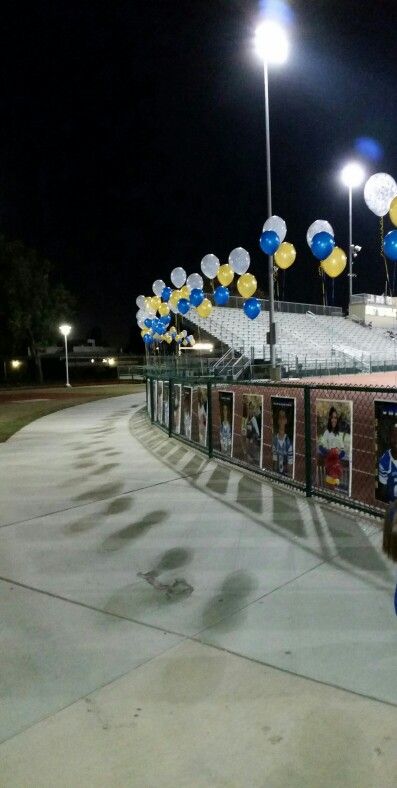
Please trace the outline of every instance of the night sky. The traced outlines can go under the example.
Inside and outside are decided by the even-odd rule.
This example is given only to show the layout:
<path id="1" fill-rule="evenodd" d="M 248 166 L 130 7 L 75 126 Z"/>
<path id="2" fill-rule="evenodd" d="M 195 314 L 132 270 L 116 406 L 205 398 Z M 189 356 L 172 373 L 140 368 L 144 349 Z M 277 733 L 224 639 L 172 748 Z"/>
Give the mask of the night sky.
<path id="1" fill-rule="evenodd" d="M 125 345 L 135 320 L 135 298 L 141 292 L 149 294 L 154 278 L 168 279 L 172 268 L 181 264 L 189 273 L 198 270 L 203 254 L 214 252 L 225 262 L 231 248 L 242 245 L 249 250 L 259 285 L 266 291 L 266 261 L 257 244 L 266 213 L 265 135 L 262 67 L 251 46 L 261 4 L 247 0 L 153 0 L 90 0 L 51 0 L 32 3 L 6 2 L 2 8 L 0 114 L 0 195 L 1 231 L 9 237 L 22 239 L 56 262 L 59 277 L 80 299 L 76 334 L 87 332 L 95 325 L 101 325 L 106 339 Z M 305 241 L 307 226 L 316 218 L 328 219 L 334 227 L 336 243 L 348 250 L 347 192 L 337 179 L 340 168 L 353 153 L 356 138 L 369 135 L 381 144 L 384 156 L 377 162 L 367 162 L 368 172 L 385 171 L 397 178 L 396 37 L 395 0 L 294 0 L 290 58 L 284 66 L 272 68 L 270 78 L 273 190 L 273 209 L 287 221 L 287 238 L 297 247 L 297 261 L 285 277 L 285 300 L 320 302 L 318 269 Z M 354 241 L 362 246 L 354 287 L 357 292 L 383 292 L 385 276 L 379 249 L 379 220 L 366 208 L 361 191 L 354 199 Z M 348 281 L 345 274 L 335 287 L 335 303 L 345 305 Z"/>

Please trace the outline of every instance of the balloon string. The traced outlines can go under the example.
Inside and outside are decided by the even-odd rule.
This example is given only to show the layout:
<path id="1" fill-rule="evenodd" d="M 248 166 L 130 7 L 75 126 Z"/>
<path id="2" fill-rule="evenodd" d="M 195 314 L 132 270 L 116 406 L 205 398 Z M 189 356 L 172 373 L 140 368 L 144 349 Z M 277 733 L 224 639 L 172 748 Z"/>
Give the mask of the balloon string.
<path id="1" fill-rule="evenodd" d="M 334 305 L 335 290 L 334 289 L 335 281 L 336 280 L 332 279 L 332 304 Z"/>
<path id="2" fill-rule="evenodd" d="M 393 278 L 392 291 L 391 295 L 393 296 L 395 292 L 395 287 L 396 269 L 396 262 L 394 262 L 393 269 Z"/>
<path id="3" fill-rule="evenodd" d="M 286 278 L 285 270 L 283 270 L 282 277 L 282 299 L 284 302 L 285 298 L 285 276 Z"/>
<path id="4" fill-rule="evenodd" d="M 385 288 L 386 296 L 388 288 L 390 293 L 390 282 L 388 269 L 386 257 L 384 253 L 383 243 L 384 241 L 384 221 L 383 216 L 380 219 L 380 227 L 381 245 L 380 254 L 384 261 L 386 275 Z"/>

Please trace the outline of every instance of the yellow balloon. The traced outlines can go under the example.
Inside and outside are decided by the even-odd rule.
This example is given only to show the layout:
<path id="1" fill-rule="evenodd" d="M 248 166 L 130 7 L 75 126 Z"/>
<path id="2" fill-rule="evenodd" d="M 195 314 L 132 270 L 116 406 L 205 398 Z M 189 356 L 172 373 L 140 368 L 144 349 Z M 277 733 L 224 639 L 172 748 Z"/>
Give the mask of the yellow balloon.
<path id="1" fill-rule="evenodd" d="M 390 205 L 389 212 L 389 216 L 393 225 L 397 227 L 397 196 L 395 197 L 394 197 Z"/>
<path id="2" fill-rule="evenodd" d="M 169 301 L 173 307 L 176 307 L 181 297 L 180 295 L 180 291 L 178 290 L 174 290 L 171 295 Z"/>
<path id="3" fill-rule="evenodd" d="M 168 333 L 173 337 L 176 336 L 177 332 L 175 326 L 171 326 Z"/>
<path id="4" fill-rule="evenodd" d="M 212 310 L 212 305 L 209 299 L 205 298 L 202 302 L 196 309 L 196 310 L 200 317 L 206 318 L 211 314 Z"/>
<path id="5" fill-rule="evenodd" d="M 241 275 L 237 281 L 237 287 L 240 294 L 242 296 L 245 298 L 251 297 L 255 292 L 257 288 L 257 281 L 254 275 L 250 273 L 246 273 Z"/>
<path id="6" fill-rule="evenodd" d="M 160 316 L 168 316 L 170 312 L 168 305 L 165 303 L 161 303 L 158 309 Z"/>
<path id="7" fill-rule="evenodd" d="M 151 298 L 152 307 L 157 311 L 161 305 L 161 299 L 159 296 L 155 296 Z"/>
<path id="8" fill-rule="evenodd" d="M 184 285 L 180 290 L 180 298 L 183 298 L 189 300 L 190 294 L 190 288 L 186 285 Z"/>
<path id="9" fill-rule="evenodd" d="M 296 258 L 296 250 L 293 244 L 287 242 L 283 242 L 275 253 L 274 258 L 277 265 L 280 269 L 286 269 L 290 267 L 294 262 Z"/>
<path id="10" fill-rule="evenodd" d="M 152 301 L 151 297 L 146 297 L 145 300 L 145 309 L 150 312 L 152 309 Z"/>
<path id="11" fill-rule="evenodd" d="M 334 247 L 332 253 L 325 259 L 321 262 L 321 266 L 325 273 L 332 278 L 335 278 L 341 274 L 345 268 L 347 259 L 345 253 L 342 249 L 338 247 Z"/>
<path id="12" fill-rule="evenodd" d="M 141 331 L 141 335 L 143 338 L 145 334 L 151 333 L 151 329 L 144 327 Z"/>
<path id="13" fill-rule="evenodd" d="M 222 264 L 218 270 L 217 277 L 219 281 L 223 286 L 227 286 L 233 281 L 234 275 L 233 270 L 229 264 Z"/>

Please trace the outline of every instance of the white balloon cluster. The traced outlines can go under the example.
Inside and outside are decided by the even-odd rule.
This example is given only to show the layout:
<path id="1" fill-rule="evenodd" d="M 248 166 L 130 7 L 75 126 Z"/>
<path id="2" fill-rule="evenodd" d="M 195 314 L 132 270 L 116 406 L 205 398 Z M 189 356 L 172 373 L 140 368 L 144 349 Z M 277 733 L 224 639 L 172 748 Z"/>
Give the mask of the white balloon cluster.
<path id="1" fill-rule="evenodd" d="M 397 194 L 397 184 L 393 177 L 385 173 L 376 173 L 369 178 L 366 183 L 364 189 L 364 197 L 367 207 L 376 215 L 380 217 L 384 216 L 388 213 L 392 200 Z"/>
<path id="2" fill-rule="evenodd" d="M 237 247 L 230 252 L 228 260 L 230 266 L 234 272 L 239 275 L 242 275 L 248 271 L 250 263 L 250 255 L 245 249 L 241 247 Z"/>

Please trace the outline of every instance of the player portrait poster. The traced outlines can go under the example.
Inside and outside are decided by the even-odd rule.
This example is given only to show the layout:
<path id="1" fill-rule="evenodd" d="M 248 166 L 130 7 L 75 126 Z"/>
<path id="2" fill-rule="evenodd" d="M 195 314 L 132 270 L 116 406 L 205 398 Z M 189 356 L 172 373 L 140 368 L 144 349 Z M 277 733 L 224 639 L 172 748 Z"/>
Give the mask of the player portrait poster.
<path id="1" fill-rule="evenodd" d="M 397 500 L 397 402 L 375 401 L 374 405 L 375 409 L 375 495 L 376 499 L 386 502 L 387 503 Z"/>
<path id="2" fill-rule="evenodd" d="M 254 466 L 261 467 L 262 463 L 262 427 L 263 397 L 255 394 L 242 394 L 242 410 L 241 427 L 240 431 L 241 435 L 241 449 L 239 455 L 246 463 Z M 235 452 L 237 448 L 236 444 L 234 450 Z M 238 440 L 234 442 L 238 445 Z"/>
<path id="3" fill-rule="evenodd" d="M 157 419 L 159 423 L 162 423 L 163 417 L 163 381 L 158 379 L 157 384 Z"/>
<path id="4" fill-rule="evenodd" d="M 183 386 L 182 391 L 182 406 L 181 427 L 180 434 L 191 440 L 192 414 L 192 387 L 188 386 Z"/>
<path id="5" fill-rule="evenodd" d="M 153 420 L 157 422 L 157 380 L 153 380 L 153 413 L 154 411 Z"/>
<path id="6" fill-rule="evenodd" d="M 225 455 L 232 456 L 233 444 L 233 428 L 234 406 L 234 393 L 227 391 L 219 391 L 219 414 L 220 418 L 219 437 L 219 442 L 220 452 Z"/>
<path id="7" fill-rule="evenodd" d="M 271 403 L 272 427 L 272 470 L 286 477 L 294 478 L 295 464 L 295 398 L 277 397 L 271 396 Z"/>
<path id="8" fill-rule="evenodd" d="M 175 434 L 180 434 L 181 428 L 181 384 L 174 384 L 173 389 L 173 430 Z"/>
<path id="9" fill-rule="evenodd" d="M 150 418 L 151 418 L 151 383 L 150 379 L 146 379 L 146 391 L 147 407 L 147 411 Z"/>
<path id="10" fill-rule="evenodd" d="M 163 383 L 163 423 L 167 428 L 169 425 L 169 385 L 168 381 Z"/>
<path id="11" fill-rule="evenodd" d="M 207 435 L 208 413 L 207 386 L 197 386 L 197 407 L 198 429 L 198 440 L 200 445 L 205 446 L 207 445 Z"/>
<path id="12" fill-rule="evenodd" d="M 351 487 L 352 475 L 351 471 L 352 455 L 352 446 L 351 442 L 352 430 L 352 401 L 316 399 L 317 452 L 317 485 L 322 488 L 351 495 Z"/>

